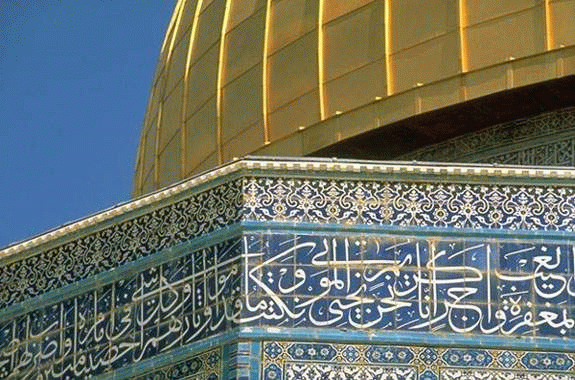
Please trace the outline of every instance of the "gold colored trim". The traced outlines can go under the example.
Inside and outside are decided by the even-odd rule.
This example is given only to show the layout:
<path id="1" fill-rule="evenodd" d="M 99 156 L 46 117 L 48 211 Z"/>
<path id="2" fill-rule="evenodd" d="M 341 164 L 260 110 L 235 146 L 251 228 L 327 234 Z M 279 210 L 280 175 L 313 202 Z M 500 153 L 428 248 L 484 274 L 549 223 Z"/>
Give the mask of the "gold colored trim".
<path id="1" fill-rule="evenodd" d="M 556 67 L 556 75 L 557 77 L 561 77 L 565 75 L 564 65 L 564 61 L 563 57 L 559 57 L 557 60 Z"/>
<path id="2" fill-rule="evenodd" d="M 263 47 L 262 70 L 262 111 L 264 135 L 264 144 L 268 144 L 271 140 L 270 135 L 268 111 L 268 56 L 270 31 L 271 9 L 271 0 L 266 0 L 266 4 Z"/>
<path id="3" fill-rule="evenodd" d="M 229 17 L 231 0 L 225 0 L 225 6 L 220 38 L 218 65 L 217 77 L 216 96 L 216 118 L 217 122 L 216 129 L 216 143 L 217 147 L 218 163 L 221 164 L 224 162 L 223 151 L 223 143 L 222 139 L 223 134 L 222 127 L 222 88 L 224 69 L 225 45 L 225 38 Z"/>
<path id="4" fill-rule="evenodd" d="M 554 30 L 555 30 L 553 23 L 553 16 L 551 8 L 551 0 L 545 0 L 544 5 L 545 3 L 545 21 L 546 33 L 545 37 L 546 43 L 546 50 L 549 51 L 553 49 L 556 43 L 555 38 Z"/>
<path id="5" fill-rule="evenodd" d="M 394 75 L 392 67 L 391 57 L 392 53 L 392 45 L 391 12 L 391 0 L 384 0 L 384 30 L 385 52 L 386 79 L 387 96 L 393 95 L 395 91 L 394 84 Z"/>
<path id="6" fill-rule="evenodd" d="M 164 88 L 159 90 L 162 91 L 161 98 L 168 95 L 162 92 L 167 91 L 168 82 L 170 71 L 170 60 L 173 53 L 175 43 L 178 30 L 181 20 L 183 12 L 183 6 L 186 0 L 179 0 L 174 11 L 175 21 L 172 25 L 173 29 L 171 33 L 171 38 L 166 59 L 164 64 L 165 76 Z M 154 163 L 155 169 L 154 173 L 155 187 L 159 187 L 160 181 L 159 165 L 160 151 L 160 138 L 162 133 L 161 129 L 162 115 L 162 109 L 166 99 L 162 99 L 159 106 L 160 107 L 159 112 L 155 145 L 156 155 Z"/>
<path id="7" fill-rule="evenodd" d="M 180 0 L 179 4 L 178 2 L 179 9 L 176 10 L 177 16 L 177 17 L 171 39 L 167 57 L 166 59 L 166 63 L 169 62 L 173 53 L 174 47 L 176 40 L 177 34 L 182 17 L 183 11 L 183 4 L 185 1 Z M 169 64 L 168 66 L 166 75 L 166 79 L 169 72 Z"/>
<path id="8" fill-rule="evenodd" d="M 159 155 L 160 145 L 160 126 L 162 121 L 164 101 L 159 103 L 158 110 L 158 116 L 156 126 L 156 135 L 154 151 L 154 187 L 159 189 L 159 159 L 160 153 Z"/>
<path id="9" fill-rule="evenodd" d="M 187 1 L 185 0 L 178 0 L 178 2 L 175 7 L 174 12 L 172 16 L 168 25 L 167 31 L 162 44 L 161 51 L 162 55 L 165 50 L 166 46 L 170 36 L 172 36 L 172 40 L 173 40 L 175 33 L 175 29 L 177 21 L 180 17 L 180 12 L 183 7 L 183 4 Z"/>
<path id="10" fill-rule="evenodd" d="M 187 0 L 179 0 L 173 15 L 177 15 L 176 21 L 172 33 L 172 38 L 170 42 L 170 48 L 169 46 L 164 70 L 166 70 L 166 81 L 164 82 L 164 86 L 163 91 L 169 90 L 172 91 L 177 87 L 177 83 L 174 88 L 170 89 L 167 88 L 168 84 L 168 80 L 170 76 L 170 61 L 174 52 L 174 46 L 176 43 L 176 39 L 184 11 L 184 4 Z M 162 133 L 162 125 L 158 122 L 158 134 L 156 137 L 156 148 L 158 160 L 154 165 L 158 168 L 157 183 L 159 183 L 155 186 L 159 186 L 160 180 L 159 170 L 160 162 L 160 144 L 159 140 Z M 158 121 L 160 121 L 160 116 L 158 116 Z M 161 94 L 167 97 L 167 94 Z M 165 100 L 160 104 L 163 105 Z"/>
<path id="11" fill-rule="evenodd" d="M 421 114 L 422 112 L 423 107 L 423 103 L 419 88 L 416 89 L 415 102 L 415 114 Z"/>
<path id="12" fill-rule="evenodd" d="M 180 171 L 182 179 L 187 173 L 186 169 L 187 145 L 187 134 L 186 130 L 187 110 L 188 93 L 189 83 L 189 71 L 190 71 L 192 55 L 195 44 L 197 34 L 199 15 L 203 4 L 203 0 L 197 0 L 193 18 L 189 41 L 184 74 L 184 81 L 182 110 L 181 131 L 181 139 L 180 150 L 181 154 L 180 159 Z"/>
<path id="13" fill-rule="evenodd" d="M 324 0 L 318 0 L 318 26 L 317 24 L 318 32 L 317 54 L 318 72 L 318 91 L 319 95 L 320 115 L 320 120 L 324 120 L 326 118 L 325 103 L 325 97 L 324 80 L 325 76 L 324 71 L 324 34 L 323 30 L 324 8 Z"/>
<path id="14" fill-rule="evenodd" d="M 468 96 L 467 80 L 467 76 L 465 75 L 461 75 L 460 78 L 459 97 L 461 101 L 465 101 L 467 100 L 469 95 Z"/>
<path id="15" fill-rule="evenodd" d="M 145 129 L 143 125 L 140 130 L 141 132 L 139 142 L 136 154 L 136 163 L 134 171 L 134 180 L 132 188 L 132 196 L 138 193 L 142 193 L 142 170 L 143 172 L 142 165 L 142 157 L 143 153 L 142 152 L 144 145 L 145 141 L 145 137 L 144 133 Z"/>
<path id="16" fill-rule="evenodd" d="M 186 0 L 178 0 L 171 18 L 168 27 L 161 49 L 161 56 L 164 52 L 169 39 L 170 45 L 168 55 L 163 63 L 164 66 L 166 81 L 168 77 L 168 64 L 175 41 L 176 32 L 181 18 L 183 6 Z M 159 95 L 158 116 L 155 128 L 156 128 L 156 138 L 154 150 L 154 161 L 153 172 L 154 170 L 153 179 L 155 188 L 159 187 L 159 152 L 162 116 L 164 102 L 163 93 Z M 165 91 L 165 87 L 161 89 L 158 88 L 156 82 L 154 91 Z M 160 72 L 159 77 L 163 74 Z"/>
<path id="17" fill-rule="evenodd" d="M 462 73 L 469 72 L 468 59 L 468 44 L 466 32 L 467 22 L 467 11 L 466 0 L 459 0 L 458 4 L 459 22 L 459 31 L 460 53 L 460 69 Z"/>
<path id="18" fill-rule="evenodd" d="M 513 66 L 511 62 L 511 61 L 506 64 L 506 88 L 508 89 L 512 89 L 514 86 L 514 77 Z"/>
<path id="19" fill-rule="evenodd" d="M 138 148 L 138 154 L 139 160 L 138 171 L 139 179 L 137 183 L 138 188 L 138 192 L 141 193 L 143 192 L 144 172 L 145 147 L 146 134 L 145 133 L 145 125 L 143 125 L 142 128 L 141 144 Z"/>

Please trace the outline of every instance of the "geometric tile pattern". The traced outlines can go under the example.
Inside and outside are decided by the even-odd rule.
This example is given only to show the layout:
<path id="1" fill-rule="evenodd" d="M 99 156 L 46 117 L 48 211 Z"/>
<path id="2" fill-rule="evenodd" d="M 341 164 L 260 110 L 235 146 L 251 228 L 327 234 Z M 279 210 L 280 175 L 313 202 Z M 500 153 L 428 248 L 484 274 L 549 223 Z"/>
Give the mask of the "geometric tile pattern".
<path id="1" fill-rule="evenodd" d="M 516 380 L 521 379 L 570 380 L 575 378 L 574 364 L 575 360 L 575 353 L 544 353 L 514 350 L 498 350 L 463 348 L 451 348 L 412 346 L 391 346 L 359 344 L 313 343 L 277 341 L 268 341 L 263 343 L 263 354 L 262 367 L 263 379 L 270 380 L 295 379 L 387 379 L 433 380 L 510 379 Z"/>
<path id="2" fill-rule="evenodd" d="M 181 380 L 185 379 L 204 380 L 222 380 L 221 358 L 222 360 L 221 347 L 192 357 L 180 362 L 154 370 L 144 375 L 133 377 L 129 380 Z"/>
<path id="3" fill-rule="evenodd" d="M 440 372 L 440 379 L 443 380 L 520 380 L 575 380 L 575 374 L 555 373 L 546 371 L 542 373 L 522 370 L 520 371 L 494 370 L 482 369 L 442 369 Z"/>

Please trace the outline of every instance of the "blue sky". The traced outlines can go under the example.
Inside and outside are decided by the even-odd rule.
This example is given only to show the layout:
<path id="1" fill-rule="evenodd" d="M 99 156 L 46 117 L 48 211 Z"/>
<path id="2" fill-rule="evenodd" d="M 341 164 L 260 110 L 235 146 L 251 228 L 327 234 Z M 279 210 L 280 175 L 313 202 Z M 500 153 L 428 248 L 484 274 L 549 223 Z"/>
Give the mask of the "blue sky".
<path id="1" fill-rule="evenodd" d="M 156 60 L 175 0 L 0 0 L 0 247 L 46 231 L 129 199 L 140 126 L 142 122 Z"/>

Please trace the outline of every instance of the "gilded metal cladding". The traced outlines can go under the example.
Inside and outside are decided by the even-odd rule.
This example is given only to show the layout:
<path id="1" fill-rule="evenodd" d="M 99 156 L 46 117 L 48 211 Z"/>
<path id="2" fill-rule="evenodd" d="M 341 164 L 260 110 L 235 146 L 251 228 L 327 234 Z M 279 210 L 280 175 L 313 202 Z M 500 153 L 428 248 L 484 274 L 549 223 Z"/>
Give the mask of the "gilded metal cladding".
<path id="1" fill-rule="evenodd" d="M 297 156 L 309 154 L 345 139 L 413 116 L 498 92 L 575 74 L 575 0 L 429 0 L 179 0 L 167 30 L 157 67 L 142 130 L 134 181 L 134 195 L 140 195 L 246 154 Z"/>

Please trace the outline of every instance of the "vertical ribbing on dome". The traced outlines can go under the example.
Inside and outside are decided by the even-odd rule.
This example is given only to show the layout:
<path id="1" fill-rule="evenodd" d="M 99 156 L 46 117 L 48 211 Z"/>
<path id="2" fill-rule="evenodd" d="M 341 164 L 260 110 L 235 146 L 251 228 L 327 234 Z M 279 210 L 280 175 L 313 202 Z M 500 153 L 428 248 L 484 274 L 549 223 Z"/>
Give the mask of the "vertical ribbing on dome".
<path id="1" fill-rule="evenodd" d="M 162 119 L 164 102 L 163 101 L 158 104 L 158 117 L 156 123 L 155 130 L 156 134 L 155 139 L 155 145 L 153 151 L 154 151 L 153 178 L 154 188 L 159 188 L 159 158 L 160 154 L 159 150 L 160 140 L 160 129 L 161 131 L 160 124 Z"/>
<path id="2" fill-rule="evenodd" d="M 465 73 L 469 71 L 468 60 L 468 52 L 467 27 L 468 20 L 467 17 L 467 0 L 458 0 L 458 25 L 459 45 L 460 73 Z M 459 98 L 463 101 L 468 100 L 468 90 L 465 78 L 461 78 L 461 81 L 459 93 Z"/>
<path id="3" fill-rule="evenodd" d="M 218 60 L 217 78 L 216 97 L 216 132 L 218 163 L 221 164 L 224 162 L 223 151 L 222 110 L 222 98 L 224 67 L 225 45 L 227 26 L 229 18 L 230 4 L 232 0 L 225 0 L 225 5 L 222 26 L 221 30 Z"/>
<path id="4" fill-rule="evenodd" d="M 392 59 L 391 55 L 392 47 L 391 42 L 392 44 L 391 11 L 391 0 L 384 0 L 384 32 L 385 54 L 386 83 L 386 90 L 387 96 L 393 95 L 395 90 L 394 85 L 394 75 L 392 65 Z"/>
<path id="5" fill-rule="evenodd" d="M 546 50 L 548 51 L 553 49 L 555 45 L 555 32 L 554 34 L 555 29 L 553 25 L 553 16 L 551 8 L 551 0 L 544 0 L 545 8 L 545 34 Z"/>
<path id="6" fill-rule="evenodd" d="M 458 0 L 458 20 L 459 24 L 458 27 L 459 33 L 460 55 L 460 72 L 464 73 L 468 71 L 468 56 L 466 26 L 467 28 L 467 7 L 466 0 Z"/>
<path id="7" fill-rule="evenodd" d="M 458 0 L 439 6 L 394 0 L 298 0 L 176 0 L 161 47 L 141 134 L 133 187 L 136 196 L 190 175 L 209 169 L 234 157 L 246 154 L 308 155 L 328 149 L 339 149 L 337 139 L 354 139 L 359 135 L 419 114 L 446 109 L 472 99 L 482 99 L 508 89 L 531 85 L 572 75 L 575 71 L 570 63 L 575 55 L 575 45 L 569 25 L 570 8 L 557 5 L 553 0 L 541 0 L 535 4 L 507 2 L 506 10 L 473 7 L 471 0 Z M 350 115 L 330 120 L 337 113 Z M 388 148 L 384 145 L 380 153 L 387 156 Z M 362 148 L 357 150 L 358 157 L 364 154 Z"/>
<path id="8" fill-rule="evenodd" d="M 181 143 L 180 150 L 181 148 L 180 164 L 181 176 L 183 179 L 191 168 L 186 168 L 186 161 L 188 147 L 187 146 L 187 138 L 186 123 L 188 115 L 187 114 L 187 108 L 189 84 L 189 73 L 191 66 L 191 61 L 194 48 L 196 44 L 198 24 L 199 15 L 203 4 L 203 0 L 197 0 L 194 12 L 190 34 L 185 66 L 184 77 L 184 83 L 182 107 L 181 136 Z"/>
<path id="9" fill-rule="evenodd" d="M 318 35 L 317 42 L 317 53 L 318 75 L 318 92 L 319 98 L 320 116 L 320 120 L 324 120 L 326 118 L 325 105 L 325 95 L 324 84 L 325 80 L 324 71 L 324 33 L 323 29 L 324 9 L 324 0 L 318 0 L 318 8 L 317 31 Z"/>
<path id="10" fill-rule="evenodd" d="M 172 32 L 170 44 L 167 55 L 166 62 L 169 62 L 173 53 L 173 51 L 179 26 L 180 25 L 184 7 L 185 0 L 179 0 L 179 1 L 176 7 L 174 14 L 178 14 L 177 15 L 174 27 Z M 169 64 L 168 67 L 169 69 Z"/>
<path id="11" fill-rule="evenodd" d="M 134 178 L 135 178 L 132 190 L 132 197 L 143 192 L 143 166 L 144 138 L 145 132 L 144 123 L 142 123 L 140 139 L 139 140 L 139 144 L 137 148 L 136 158 L 135 173 Z"/>
<path id="12" fill-rule="evenodd" d="M 174 17 L 172 18 L 170 27 L 171 31 L 171 37 L 164 64 L 165 75 L 166 81 L 162 89 L 162 100 L 160 101 L 156 135 L 155 148 L 156 153 L 154 167 L 155 167 L 154 174 L 154 180 L 156 188 L 160 187 L 160 167 L 161 141 L 163 110 L 165 102 L 167 82 L 169 77 L 170 69 L 171 65 L 170 65 L 178 31 L 182 16 L 184 7 L 186 0 L 179 0 L 174 11 Z M 164 44 L 163 48 L 165 48 Z"/>
<path id="13" fill-rule="evenodd" d="M 270 141 L 270 135 L 268 109 L 268 85 L 269 81 L 268 74 L 268 55 L 270 32 L 271 8 L 271 0 L 266 0 L 264 32 L 262 67 L 262 112 L 263 122 L 264 144 L 268 144 Z"/>
<path id="14" fill-rule="evenodd" d="M 179 11 L 182 7 L 186 0 L 178 0 L 168 26 L 162 45 L 160 53 L 160 55 L 163 55 L 169 39 L 170 39 L 170 36 L 175 35 L 175 31 L 176 21 L 179 17 Z"/>

